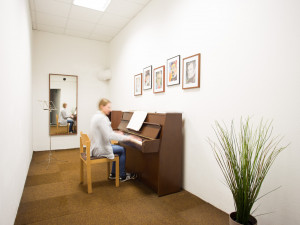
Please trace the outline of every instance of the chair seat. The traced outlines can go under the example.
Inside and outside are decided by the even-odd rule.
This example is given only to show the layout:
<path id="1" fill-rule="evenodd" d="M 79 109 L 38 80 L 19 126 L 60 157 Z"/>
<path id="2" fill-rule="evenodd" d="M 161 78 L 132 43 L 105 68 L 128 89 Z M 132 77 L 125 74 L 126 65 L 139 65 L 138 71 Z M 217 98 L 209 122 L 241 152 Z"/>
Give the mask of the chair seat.
<path id="1" fill-rule="evenodd" d="M 91 155 L 90 160 L 100 159 L 104 158 L 108 158 L 107 157 L 99 156 L 101 157 L 92 156 Z M 81 156 L 85 161 L 87 157 L 85 152 L 83 152 L 82 154 L 81 152 Z M 115 156 L 117 156 L 116 154 Z"/>

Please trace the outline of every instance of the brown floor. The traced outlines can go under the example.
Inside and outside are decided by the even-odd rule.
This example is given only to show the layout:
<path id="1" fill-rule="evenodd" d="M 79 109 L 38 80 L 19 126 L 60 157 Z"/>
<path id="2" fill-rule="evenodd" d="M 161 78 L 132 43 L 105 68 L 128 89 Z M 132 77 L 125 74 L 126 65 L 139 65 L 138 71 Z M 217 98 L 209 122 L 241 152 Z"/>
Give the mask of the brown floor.
<path id="1" fill-rule="evenodd" d="M 68 127 L 66 126 L 58 126 L 58 127 L 57 129 L 56 125 L 51 125 L 50 128 L 50 135 L 64 135 L 69 134 L 68 131 Z M 76 133 L 76 126 L 74 126 L 73 129 L 73 134 Z"/>
<path id="2" fill-rule="evenodd" d="M 34 152 L 33 156 L 15 223 L 17 225 L 21 224 L 44 225 L 73 225 L 126 224 L 148 224 L 173 224 L 184 225 L 188 224 L 207 225 L 224 225 L 228 224 L 228 215 L 186 191 L 181 192 L 161 197 L 158 197 L 153 191 L 137 180 L 133 180 L 121 183 L 117 189 L 114 182 L 106 179 L 106 164 L 94 165 L 92 169 L 93 190 L 93 194 L 87 194 L 86 184 L 83 185 L 79 184 L 79 149 L 72 150 L 54 151 L 52 160 L 47 170 L 47 160 L 49 156 L 49 152 Z"/>

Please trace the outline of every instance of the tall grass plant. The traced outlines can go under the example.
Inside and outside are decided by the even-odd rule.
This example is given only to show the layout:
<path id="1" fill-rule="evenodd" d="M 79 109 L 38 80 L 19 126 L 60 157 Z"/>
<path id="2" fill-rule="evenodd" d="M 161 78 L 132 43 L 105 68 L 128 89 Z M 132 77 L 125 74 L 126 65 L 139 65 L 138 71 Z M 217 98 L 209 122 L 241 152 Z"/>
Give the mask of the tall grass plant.
<path id="1" fill-rule="evenodd" d="M 244 120 L 240 119 L 240 128 L 236 131 L 233 120 L 229 129 L 225 124 L 216 123 L 214 129 L 218 141 L 214 142 L 209 138 L 209 142 L 211 146 L 218 164 L 225 178 L 227 184 L 233 196 L 236 213 L 236 222 L 243 224 L 248 224 L 249 219 L 254 203 L 262 197 L 258 196 L 263 182 L 272 164 L 281 151 L 283 151 L 287 146 L 281 147 L 279 146 L 282 138 L 272 136 L 273 129 L 272 122 L 264 122 L 262 119 L 256 129 L 252 127 L 254 126 L 250 124 L 250 119 L 248 118 Z"/>

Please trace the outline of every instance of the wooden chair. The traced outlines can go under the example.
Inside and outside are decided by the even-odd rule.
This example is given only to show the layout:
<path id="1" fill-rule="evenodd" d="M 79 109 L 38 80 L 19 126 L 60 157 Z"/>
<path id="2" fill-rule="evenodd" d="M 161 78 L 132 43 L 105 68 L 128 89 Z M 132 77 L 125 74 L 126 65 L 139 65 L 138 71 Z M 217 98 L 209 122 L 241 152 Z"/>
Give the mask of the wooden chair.
<path id="1" fill-rule="evenodd" d="M 67 132 L 69 135 L 69 123 L 66 124 L 68 125 L 61 125 L 58 121 L 58 114 L 56 114 L 56 134 L 60 133 L 59 132 L 58 129 L 59 125 L 60 127 L 64 126 L 67 127 Z"/>
<path id="2" fill-rule="evenodd" d="M 91 166 L 92 164 L 103 163 L 107 163 L 107 177 L 109 177 L 110 173 L 110 163 L 114 161 L 116 165 L 115 170 L 116 168 L 116 173 L 115 186 L 119 188 L 119 156 L 117 155 L 116 154 L 114 159 L 110 159 L 103 157 L 91 157 L 90 154 L 90 140 L 87 134 L 80 132 L 80 183 L 83 183 L 84 178 L 83 173 L 83 166 L 85 163 L 86 167 L 87 179 L 88 193 L 92 193 L 92 187 L 91 170 Z M 86 151 L 84 152 L 83 146 L 86 146 Z"/>

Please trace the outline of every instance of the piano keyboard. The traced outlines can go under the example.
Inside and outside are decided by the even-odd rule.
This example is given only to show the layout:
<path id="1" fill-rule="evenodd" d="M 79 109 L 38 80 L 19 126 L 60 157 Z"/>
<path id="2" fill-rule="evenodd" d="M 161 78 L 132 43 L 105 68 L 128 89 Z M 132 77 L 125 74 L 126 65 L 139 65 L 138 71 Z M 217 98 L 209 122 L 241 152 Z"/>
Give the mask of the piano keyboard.
<path id="1" fill-rule="evenodd" d="M 137 144 L 140 145 L 142 145 L 142 141 L 136 140 L 138 139 L 133 138 L 132 141 Z"/>

